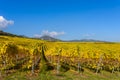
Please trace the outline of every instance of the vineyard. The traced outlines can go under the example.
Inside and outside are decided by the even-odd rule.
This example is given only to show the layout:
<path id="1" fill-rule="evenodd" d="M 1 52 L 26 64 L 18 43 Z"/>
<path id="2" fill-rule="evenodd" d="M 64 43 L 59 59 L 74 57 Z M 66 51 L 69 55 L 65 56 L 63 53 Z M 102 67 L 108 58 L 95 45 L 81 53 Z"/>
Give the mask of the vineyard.
<path id="1" fill-rule="evenodd" d="M 45 74 L 42 76 L 46 77 L 46 75 L 49 76 L 49 73 L 47 72 L 51 72 L 52 75 L 55 75 L 61 78 L 60 76 L 70 71 L 74 72 L 75 73 L 80 76 L 84 76 L 86 77 L 80 80 L 88 80 L 86 74 L 84 74 L 88 71 L 93 74 L 97 76 L 106 73 L 111 75 L 115 75 L 117 77 L 114 79 L 109 79 L 112 80 L 119 80 L 120 78 L 120 43 L 114 43 L 94 42 L 49 42 L 41 40 L 24 38 L 13 37 L 1 36 L 0 39 L 0 75 L 1 79 L 7 79 L 5 78 L 12 75 L 18 73 L 27 75 L 28 77 L 32 76 L 37 77 L 39 76 L 39 79 L 42 80 L 54 80 L 52 79 L 42 79 L 40 74 Z M 69 80 L 73 80 L 75 79 L 68 79 Z M 108 80 L 107 78 L 104 80 Z M 66 79 L 62 79 L 62 80 L 66 80 Z M 80 79 L 76 79 L 75 80 L 79 80 Z M 101 79 L 99 80 L 103 80 L 105 79 Z M 30 80 L 32 79 L 27 79 Z"/>

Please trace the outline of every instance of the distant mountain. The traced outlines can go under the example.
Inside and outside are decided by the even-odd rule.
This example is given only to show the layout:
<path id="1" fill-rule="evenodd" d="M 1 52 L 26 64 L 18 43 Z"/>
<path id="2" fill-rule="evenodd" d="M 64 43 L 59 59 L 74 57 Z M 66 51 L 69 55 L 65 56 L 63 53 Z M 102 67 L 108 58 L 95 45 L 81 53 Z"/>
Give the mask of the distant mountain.
<path id="1" fill-rule="evenodd" d="M 17 35 L 6 32 L 0 30 L 0 36 L 5 36 L 18 37 L 23 37 L 30 38 L 23 35 Z M 34 39 L 38 39 L 50 41 L 61 41 L 61 40 L 48 36 L 44 35 L 46 36 L 43 36 L 39 38 L 32 38 Z"/>
<path id="2" fill-rule="evenodd" d="M 22 35 L 10 34 L 12 33 L 5 32 L 1 30 L 0 31 L 0 36 L 5 36 L 18 37 L 25 37 L 27 36 Z"/>
<path id="3" fill-rule="evenodd" d="M 69 40 L 65 41 L 58 39 L 45 35 L 39 38 L 32 38 L 34 39 L 38 39 L 50 41 L 57 41 L 70 42 L 108 42 L 106 41 L 96 40 L 92 39 L 88 39 L 74 40 Z M 17 37 L 30 38 L 23 35 L 19 35 L 13 34 L 6 32 L 0 30 L 0 36 L 6 36 Z"/>
<path id="4" fill-rule="evenodd" d="M 82 39 L 80 40 L 70 40 L 67 42 L 108 42 L 106 41 L 97 40 L 91 39 Z"/>
<path id="5" fill-rule="evenodd" d="M 62 40 L 58 39 L 45 35 L 41 37 L 40 38 L 40 39 L 50 41 L 60 41 Z"/>

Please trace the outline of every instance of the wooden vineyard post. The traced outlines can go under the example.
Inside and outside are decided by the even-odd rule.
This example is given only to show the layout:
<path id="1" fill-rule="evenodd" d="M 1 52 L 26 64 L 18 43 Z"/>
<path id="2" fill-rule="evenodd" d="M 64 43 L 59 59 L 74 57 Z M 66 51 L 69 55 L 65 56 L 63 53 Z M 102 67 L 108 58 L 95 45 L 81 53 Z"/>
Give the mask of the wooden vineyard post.
<path id="1" fill-rule="evenodd" d="M 61 48 L 58 52 L 58 56 L 57 67 L 57 75 L 59 75 L 60 71 L 59 73 L 60 69 L 60 55 L 62 51 L 62 50 Z"/>

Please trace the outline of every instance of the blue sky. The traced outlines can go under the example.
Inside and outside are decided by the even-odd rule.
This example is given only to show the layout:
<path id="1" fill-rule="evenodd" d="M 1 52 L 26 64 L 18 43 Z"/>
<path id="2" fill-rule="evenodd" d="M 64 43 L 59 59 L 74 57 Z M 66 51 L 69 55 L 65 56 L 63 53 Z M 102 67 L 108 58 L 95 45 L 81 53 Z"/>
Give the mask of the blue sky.
<path id="1" fill-rule="evenodd" d="M 45 34 L 51 35 L 51 36 L 59 38 L 65 40 L 78 39 L 82 39 L 84 38 L 101 40 L 112 41 L 120 41 L 120 35 L 119 37 L 120 31 L 120 0 L 0 0 L 0 15 L 2 18 L 1 23 L 3 23 L 3 17 L 4 19 L 4 20 L 8 21 L 6 26 L 4 27 L 1 26 L 0 30 L 1 29 L 7 32 L 9 32 L 20 35 L 25 35 L 31 37 L 35 37 L 35 36 L 39 37 Z"/>

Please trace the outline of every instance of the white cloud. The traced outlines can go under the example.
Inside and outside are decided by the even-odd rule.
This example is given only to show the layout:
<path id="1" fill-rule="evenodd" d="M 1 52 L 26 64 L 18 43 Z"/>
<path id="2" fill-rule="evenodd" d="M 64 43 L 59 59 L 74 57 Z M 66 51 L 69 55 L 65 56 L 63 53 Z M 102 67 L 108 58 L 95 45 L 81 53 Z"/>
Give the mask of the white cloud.
<path id="1" fill-rule="evenodd" d="M 53 31 L 49 32 L 48 30 L 44 30 L 44 32 L 43 30 L 41 34 L 37 34 L 33 35 L 36 37 L 40 37 L 45 35 L 53 37 L 57 37 L 65 34 L 65 32 L 59 32 Z"/>
<path id="2" fill-rule="evenodd" d="M 95 33 L 90 33 L 88 34 L 84 34 L 83 37 L 88 38 L 94 37 L 95 35 Z"/>
<path id="3" fill-rule="evenodd" d="M 15 24 L 14 23 L 14 21 L 5 19 L 3 16 L 0 16 L 0 28 L 5 28 L 9 25 Z"/>
<path id="4" fill-rule="evenodd" d="M 35 34 L 34 37 L 39 38 L 42 36 L 38 34 Z"/>

